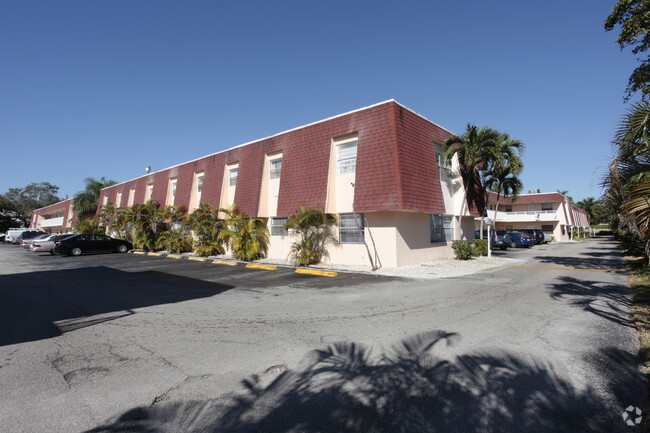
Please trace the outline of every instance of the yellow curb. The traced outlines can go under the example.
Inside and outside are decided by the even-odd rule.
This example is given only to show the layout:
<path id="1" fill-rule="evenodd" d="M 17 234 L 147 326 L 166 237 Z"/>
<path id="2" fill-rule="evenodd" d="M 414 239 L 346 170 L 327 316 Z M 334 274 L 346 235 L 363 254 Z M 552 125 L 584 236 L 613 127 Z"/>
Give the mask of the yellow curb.
<path id="1" fill-rule="evenodd" d="M 176 259 L 180 259 L 184 258 L 183 256 L 179 255 L 172 254 L 168 254 L 167 257 L 170 258 Z"/>
<path id="2" fill-rule="evenodd" d="M 142 251 L 129 251 L 133 254 L 144 255 L 146 255 L 146 253 Z"/>
<path id="3" fill-rule="evenodd" d="M 329 271 L 319 271 L 321 270 L 304 269 L 300 268 L 295 270 L 296 273 L 305 274 L 309 274 L 322 276 L 333 277 L 337 277 L 338 273 L 337 272 Z"/>
<path id="4" fill-rule="evenodd" d="M 153 252 L 150 252 L 146 253 L 147 255 L 154 256 L 164 256 L 164 254 L 162 253 Z"/>
<path id="5" fill-rule="evenodd" d="M 249 264 L 245 266 L 248 268 L 262 269 L 266 270 L 277 270 L 277 266 L 266 265 L 258 264 Z"/>
<path id="6" fill-rule="evenodd" d="M 188 260 L 190 260 L 202 262 L 207 262 L 208 260 L 208 259 L 201 257 L 188 257 Z"/>
<path id="7" fill-rule="evenodd" d="M 615 270 L 593 269 L 584 269 L 565 267 L 548 267 L 516 266 L 512 266 L 512 268 L 529 269 L 533 269 L 556 270 L 580 271 L 587 272 L 596 272 L 615 273 L 619 273 L 624 271 Z"/>
<path id="8" fill-rule="evenodd" d="M 230 266 L 237 266 L 238 264 L 237 262 L 222 260 L 217 259 L 212 261 L 213 264 L 218 264 Z"/>

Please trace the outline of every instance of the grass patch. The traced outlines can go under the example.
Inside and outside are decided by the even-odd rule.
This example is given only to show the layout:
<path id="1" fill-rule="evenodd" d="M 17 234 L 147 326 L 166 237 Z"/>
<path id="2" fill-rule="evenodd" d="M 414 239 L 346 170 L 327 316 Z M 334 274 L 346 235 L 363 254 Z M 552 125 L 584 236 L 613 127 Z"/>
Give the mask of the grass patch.
<path id="1" fill-rule="evenodd" d="M 631 310 L 632 320 L 640 336 L 640 355 L 645 366 L 650 368 L 650 269 L 647 265 L 646 259 L 642 257 L 632 256 L 626 256 L 624 257 L 629 283 L 632 289 L 633 305 Z"/>

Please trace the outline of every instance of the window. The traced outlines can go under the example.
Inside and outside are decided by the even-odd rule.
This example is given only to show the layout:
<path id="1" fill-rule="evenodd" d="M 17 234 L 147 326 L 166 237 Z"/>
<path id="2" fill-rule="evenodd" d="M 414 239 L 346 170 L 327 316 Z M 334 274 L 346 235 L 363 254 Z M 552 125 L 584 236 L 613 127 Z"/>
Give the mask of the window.
<path id="1" fill-rule="evenodd" d="M 177 183 L 175 179 L 173 182 L 172 180 L 172 190 L 171 194 L 173 198 L 175 198 L 176 192 Z"/>
<path id="2" fill-rule="evenodd" d="M 505 208 L 505 212 L 513 212 L 513 210 L 512 205 L 506 205 Z"/>
<path id="3" fill-rule="evenodd" d="M 148 184 L 146 188 L 145 201 L 145 202 L 150 200 L 152 198 L 153 188 L 153 184 Z"/>
<path id="4" fill-rule="evenodd" d="M 453 217 L 451 216 L 436 214 L 430 214 L 430 243 L 449 242 L 453 240 Z"/>
<path id="5" fill-rule="evenodd" d="M 282 159 L 275 159 L 277 160 L 270 161 L 270 179 L 279 179 L 281 174 L 282 163 Z"/>
<path id="6" fill-rule="evenodd" d="M 541 225 L 541 229 L 543 232 L 552 233 L 553 233 L 553 226 L 552 224 L 550 225 Z"/>
<path id="7" fill-rule="evenodd" d="M 553 209 L 553 203 L 542 203 L 542 211 L 552 211 Z"/>
<path id="8" fill-rule="evenodd" d="M 436 159 L 438 167 L 444 168 L 446 169 L 450 169 L 451 167 L 444 157 L 444 155 L 438 152 L 435 152 Z"/>
<path id="9" fill-rule="evenodd" d="M 364 235 L 364 213 L 353 213 L 349 214 L 339 214 L 339 239 L 340 243 L 364 243 L 365 238 Z"/>
<path id="10" fill-rule="evenodd" d="M 284 236 L 288 235 L 288 230 L 282 227 L 287 223 L 288 219 L 287 217 L 271 217 L 271 236 Z"/>
<path id="11" fill-rule="evenodd" d="M 238 174 L 238 168 L 234 168 L 229 170 L 229 184 L 232 188 L 232 186 L 236 186 Z"/>
<path id="12" fill-rule="evenodd" d="M 202 175 L 197 177 L 197 191 L 199 194 L 199 199 L 202 192 L 203 182 L 204 176 Z"/>
<path id="13" fill-rule="evenodd" d="M 356 170 L 357 140 L 350 142 L 338 145 L 337 148 L 337 159 L 338 175 L 348 174 L 354 174 Z"/>
<path id="14" fill-rule="evenodd" d="M 508 232 L 512 232 L 513 230 L 513 226 L 511 225 L 506 225 L 505 230 Z"/>

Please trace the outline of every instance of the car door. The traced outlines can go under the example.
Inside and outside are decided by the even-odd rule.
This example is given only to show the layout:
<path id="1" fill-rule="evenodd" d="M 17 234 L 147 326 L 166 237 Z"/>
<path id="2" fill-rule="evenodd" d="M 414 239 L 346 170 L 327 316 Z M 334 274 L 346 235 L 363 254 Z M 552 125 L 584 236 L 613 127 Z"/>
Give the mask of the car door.
<path id="1" fill-rule="evenodd" d="M 111 240 L 108 236 L 98 234 L 94 235 L 94 239 L 95 237 L 94 244 L 95 250 L 98 252 L 103 252 L 112 251 L 113 247 Z"/>

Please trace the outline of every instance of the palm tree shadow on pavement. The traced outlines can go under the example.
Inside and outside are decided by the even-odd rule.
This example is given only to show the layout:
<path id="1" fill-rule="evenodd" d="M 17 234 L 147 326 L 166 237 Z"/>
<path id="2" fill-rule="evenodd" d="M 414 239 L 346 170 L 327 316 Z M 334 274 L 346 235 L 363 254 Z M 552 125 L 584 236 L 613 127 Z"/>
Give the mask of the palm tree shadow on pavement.
<path id="1" fill-rule="evenodd" d="M 589 388 L 578 391 L 545 362 L 504 352 L 461 355 L 449 361 L 433 355 L 436 346 L 453 343 L 457 335 L 438 331 L 429 331 L 409 337 L 379 356 L 371 356 L 370 348 L 354 343 L 336 343 L 325 349 L 312 351 L 295 371 L 286 371 L 265 388 L 254 378 L 245 380 L 246 393 L 213 400 L 177 403 L 160 403 L 148 408 L 136 408 L 92 431 L 96 433 L 124 431 L 153 432 L 321 432 L 543 432 L 579 432 L 630 431 L 621 420 L 618 406 L 613 408 Z"/>

